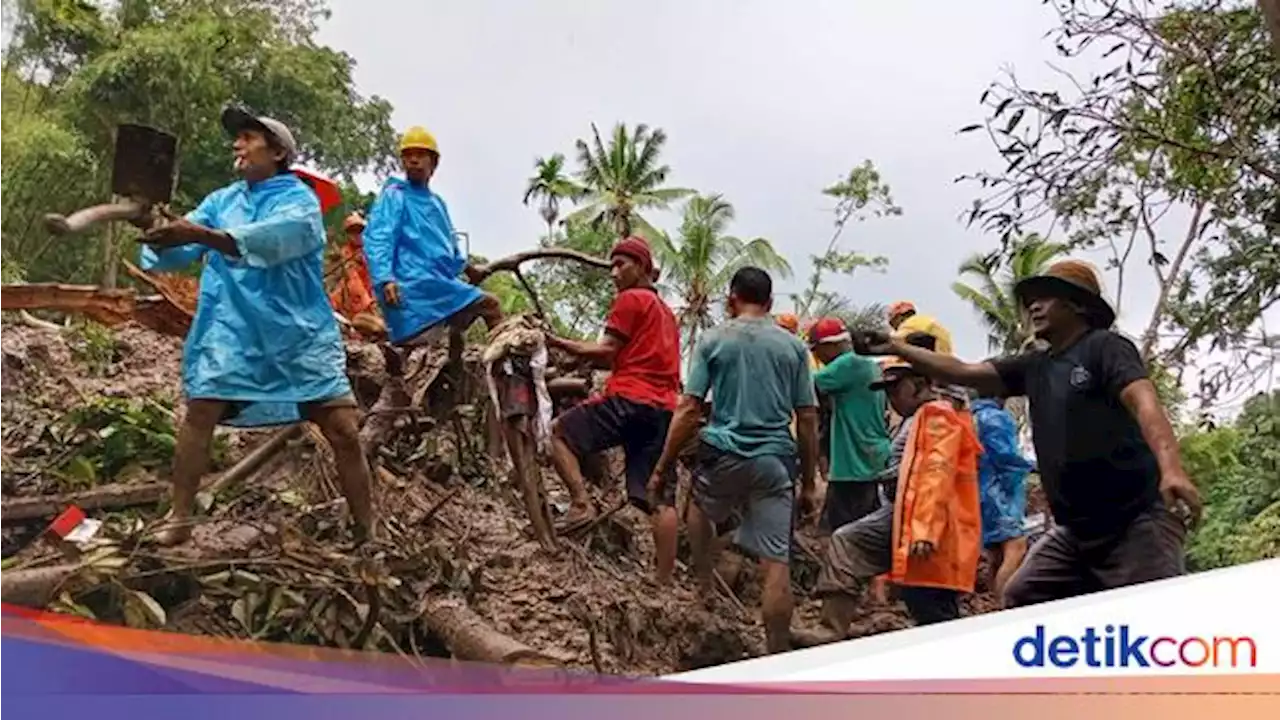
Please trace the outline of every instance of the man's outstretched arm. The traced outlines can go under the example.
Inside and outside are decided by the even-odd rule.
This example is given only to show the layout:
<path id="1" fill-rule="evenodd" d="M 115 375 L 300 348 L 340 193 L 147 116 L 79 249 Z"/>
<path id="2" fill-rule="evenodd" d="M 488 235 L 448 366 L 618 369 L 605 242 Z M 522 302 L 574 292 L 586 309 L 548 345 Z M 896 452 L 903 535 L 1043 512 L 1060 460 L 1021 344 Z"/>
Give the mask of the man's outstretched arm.
<path id="1" fill-rule="evenodd" d="M 618 352 L 620 351 L 624 343 L 612 334 L 606 331 L 601 342 L 575 340 L 548 335 L 546 339 L 548 345 L 585 359 L 597 367 L 607 369 L 611 368 Z"/>
<path id="2" fill-rule="evenodd" d="M 994 364 L 987 361 L 973 363 L 963 361 L 953 355 L 935 352 L 907 344 L 905 339 L 892 337 L 885 332 L 867 333 L 866 347 L 857 349 L 876 355 L 897 355 L 932 378 L 946 383 L 967 386 L 994 394 L 1007 394 L 1008 390 Z"/>

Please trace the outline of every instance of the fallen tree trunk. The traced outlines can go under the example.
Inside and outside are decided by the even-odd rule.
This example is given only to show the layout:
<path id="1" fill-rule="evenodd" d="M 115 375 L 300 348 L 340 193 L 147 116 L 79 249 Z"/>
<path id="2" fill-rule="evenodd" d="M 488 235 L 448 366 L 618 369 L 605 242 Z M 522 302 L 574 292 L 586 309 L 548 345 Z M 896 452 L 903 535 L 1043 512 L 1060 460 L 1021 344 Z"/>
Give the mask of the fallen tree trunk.
<path id="1" fill-rule="evenodd" d="M 295 424 L 277 431 L 270 439 L 257 447 L 233 466 L 219 476 L 200 492 L 213 496 L 248 478 L 291 441 L 299 436 L 304 426 L 303 424 Z"/>
<path id="2" fill-rule="evenodd" d="M 72 563 L 32 569 L 7 571 L 0 575 L 0 598 L 6 603 L 40 609 L 45 607 L 52 599 L 54 592 L 61 583 L 82 566 Z"/>
<path id="3" fill-rule="evenodd" d="M 114 509 L 158 502 L 168 495 L 170 484 L 165 481 L 141 484 L 113 484 L 101 486 L 88 491 L 53 495 L 6 499 L 0 506 L 0 521 L 13 522 L 53 517 L 67 507 L 74 505 L 84 510 L 105 509 Z"/>
<path id="4" fill-rule="evenodd" d="M 428 630 L 441 638 L 456 659 L 510 665 L 521 667 L 563 667 L 562 661 L 538 651 L 492 628 L 489 624 L 467 607 L 464 601 L 456 598 L 442 597 L 429 597 L 424 600 L 422 620 Z"/>

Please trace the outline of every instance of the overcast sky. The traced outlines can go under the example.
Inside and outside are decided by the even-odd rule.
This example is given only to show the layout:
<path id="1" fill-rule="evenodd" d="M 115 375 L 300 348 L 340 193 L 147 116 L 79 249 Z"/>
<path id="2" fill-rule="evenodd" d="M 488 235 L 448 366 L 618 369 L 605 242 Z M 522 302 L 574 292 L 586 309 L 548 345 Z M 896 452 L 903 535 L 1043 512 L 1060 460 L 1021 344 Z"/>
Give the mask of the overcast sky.
<path id="1" fill-rule="evenodd" d="M 1013 67 L 1022 78 L 1045 78 L 1053 47 L 1043 34 L 1054 24 L 1051 11 L 1031 0 L 800 0 L 784 3 L 755 0 L 566 0 L 510 1 L 334 0 L 332 19 L 321 28 L 320 40 L 354 56 L 359 90 L 391 100 L 397 129 L 421 123 L 434 133 L 442 147 L 442 165 L 433 185 L 448 202 L 456 225 L 471 234 L 472 251 L 491 257 L 534 246 L 542 231 L 542 220 L 520 201 L 536 157 L 562 151 L 573 160 L 573 142 L 597 123 L 604 132 L 618 120 L 665 128 L 671 184 L 724 194 L 738 209 L 734 235 L 768 237 L 797 271 L 782 289 L 795 288 L 809 272 L 808 256 L 822 251 L 831 234 L 831 205 L 820 191 L 866 158 L 875 161 L 904 211 L 901 217 L 871 221 L 847 231 L 843 247 L 888 256 L 888 272 L 833 279 L 830 286 L 859 303 L 910 299 L 951 328 L 959 355 L 972 358 L 986 354 L 985 334 L 972 311 L 949 288 L 965 255 L 994 248 L 998 240 L 966 228 L 958 218 L 975 197 L 973 187 L 952 183 L 956 176 L 994 164 L 997 154 L 981 134 L 957 136 L 956 129 L 982 119 L 977 97 L 1003 67 Z M 1155 284 L 1140 265 L 1128 279 L 1120 325 L 1128 333 L 1141 333 L 1155 296 Z M 674 231 L 675 214 L 655 217 L 659 226 Z"/>

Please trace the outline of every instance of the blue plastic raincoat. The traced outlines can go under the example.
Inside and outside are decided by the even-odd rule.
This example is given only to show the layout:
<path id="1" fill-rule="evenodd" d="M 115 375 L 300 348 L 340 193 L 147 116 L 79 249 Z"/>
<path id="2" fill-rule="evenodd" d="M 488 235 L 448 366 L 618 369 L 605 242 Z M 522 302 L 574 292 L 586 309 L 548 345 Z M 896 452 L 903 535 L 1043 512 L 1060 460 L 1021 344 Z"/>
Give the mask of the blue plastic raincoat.
<path id="1" fill-rule="evenodd" d="M 468 262 L 454 238 L 453 227 L 444 201 L 428 188 L 416 186 L 401 178 L 392 178 L 386 182 L 373 207 L 363 235 L 364 249 L 375 293 L 388 328 L 391 341 L 396 344 L 410 339 L 453 315 L 482 297 L 482 291 L 458 278 Z M 395 282 L 399 288 L 400 304 L 396 308 L 386 305 L 383 289 L 387 282 Z"/>
<path id="2" fill-rule="evenodd" d="M 1012 415 L 992 399 L 979 399 L 970 406 L 983 451 L 979 458 L 979 478 L 983 541 L 984 545 L 1003 542 L 1025 534 L 1023 526 L 1026 502 L 1025 480 L 1033 465 L 1020 454 L 1017 438 L 1017 427 Z"/>
<path id="3" fill-rule="evenodd" d="M 350 392 L 344 346 L 325 289 L 323 275 L 324 230 L 317 196 L 292 174 L 281 174 L 250 186 L 243 180 L 209 194 L 187 217 L 189 221 L 231 234 L 241 256 L 233 258 L 198 244 L 158 249 L 144 246 L 141 261 L 144 270 L 174 271 L 204 259 L 197 311 L 184 347 L 183 372 L 186 398 L 227 400 L 238 413 L 224 420 L 225 424 L 247 427 L 296 422 L 302 419 L 297 404 L 335 398 Z"/>

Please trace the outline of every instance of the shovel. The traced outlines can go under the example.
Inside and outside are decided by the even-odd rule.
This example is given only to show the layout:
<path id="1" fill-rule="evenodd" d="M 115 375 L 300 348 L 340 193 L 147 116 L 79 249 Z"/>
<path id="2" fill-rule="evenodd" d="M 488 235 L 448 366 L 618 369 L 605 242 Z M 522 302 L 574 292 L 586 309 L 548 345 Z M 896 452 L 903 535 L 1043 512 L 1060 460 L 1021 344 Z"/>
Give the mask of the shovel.
<path id="1" fill-rule="evenodd" d="M 145 221 L 153 205 L 166 204 L 170 201 L 175 183 L 177 138 L 171 134 L 146 126 L 122 123 L 117 129 L 112 179 L 112 193 L 122 198 L 119 202 L 93 206 L 79 210 L 68 217 L 56 214 L 47 214 L 44 219 L 46 228 L 55 235 L 78 233 L 102 222 L 121 220 L 135 222 Z"/>

